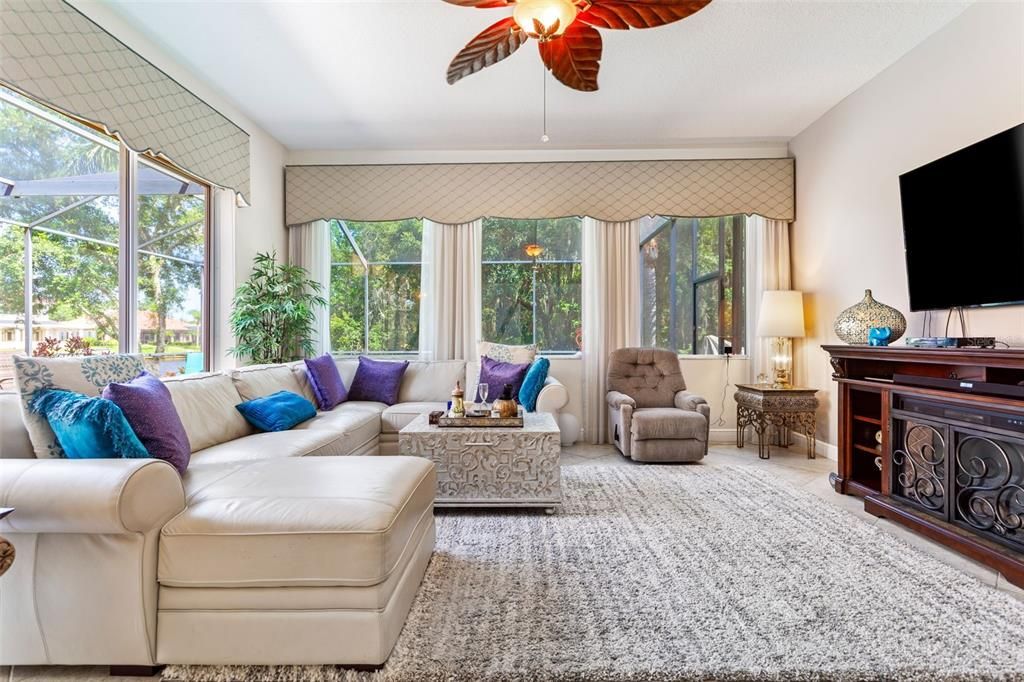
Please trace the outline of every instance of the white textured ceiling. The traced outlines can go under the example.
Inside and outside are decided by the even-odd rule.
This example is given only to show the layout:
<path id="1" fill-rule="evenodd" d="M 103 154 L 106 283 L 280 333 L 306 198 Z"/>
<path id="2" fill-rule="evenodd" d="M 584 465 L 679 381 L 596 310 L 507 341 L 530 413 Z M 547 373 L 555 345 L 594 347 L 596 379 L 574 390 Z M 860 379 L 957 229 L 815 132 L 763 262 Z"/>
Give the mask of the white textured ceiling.
<path id="1" fill-rule="evenodd" d="M 461 8 L 436 0 L 257 1 L 202 3 L 166 0 L 108 0 L 118 14 L 176 59 L 239 105 L 240 109 L 290 149 L 530 149 L 540 145 L 542 67 L 532 40 L 507 60 L 449 87 L 444 78 L 451 56 L 485 26 L 509 14 L 509 10 Z M 680 147 L 694 142 L 788 139 L 960 13 L 971 0 L 894 0 L 890 2 L 718 0 L 685 21 L 652 30 L 605 31 L 599 93 L 580 93 L 548 81 L 550 146 L 565 148 Z"/>

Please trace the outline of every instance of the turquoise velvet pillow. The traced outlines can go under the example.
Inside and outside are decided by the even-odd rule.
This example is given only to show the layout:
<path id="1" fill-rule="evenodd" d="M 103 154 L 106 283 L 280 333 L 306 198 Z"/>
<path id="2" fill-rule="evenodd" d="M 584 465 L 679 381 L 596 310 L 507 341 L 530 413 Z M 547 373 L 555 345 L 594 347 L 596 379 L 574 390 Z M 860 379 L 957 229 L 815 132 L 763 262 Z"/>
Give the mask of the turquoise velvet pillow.
<path id="1" fill-rule="evenodd" d="M 523 381 L 519 394 L 519 401 L 527 412 L 534 412 L 539 394 L 543 388 L 549 371 L 550 361 L 546 358 L 541 357 L 535 360 L 530 367 Z"/>
<path id="2" fill-rule="evenodd" d="M 290 429 L 300 423 L 316 416 L 316 407 L 307 399 L 295 393 L 282 390 L 267 396 L 246 401 L 235 407 L 251 425 L 262 431 L 281 431 Z"/>
<path id="3" fill-rule="evenodd" d="M 48 389 L 38 393 L 30 402 L 30 411 L 46 418 L 66 456 L 70 458 L 145 458 L 150 456 L 128 423 L 121 409 L 109 400 L 60 389 Z"/>

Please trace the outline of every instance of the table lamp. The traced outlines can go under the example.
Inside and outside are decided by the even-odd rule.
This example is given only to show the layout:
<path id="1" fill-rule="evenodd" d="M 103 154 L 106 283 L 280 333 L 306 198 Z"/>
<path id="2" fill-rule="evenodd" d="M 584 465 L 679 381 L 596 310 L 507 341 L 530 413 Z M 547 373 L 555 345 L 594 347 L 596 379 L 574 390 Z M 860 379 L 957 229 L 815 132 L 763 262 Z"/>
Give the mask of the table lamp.
<path id="1" fill-rule="evenodd" d="M 789 388 L 792 362 L 792 347 L 790 339 L 805 337 L 802 292 L 790 290 L 767 290 L 763 292 L 756 334 L 761 337 L 771 337 L 773 341 L 773 375 L 772 388 Z"/>

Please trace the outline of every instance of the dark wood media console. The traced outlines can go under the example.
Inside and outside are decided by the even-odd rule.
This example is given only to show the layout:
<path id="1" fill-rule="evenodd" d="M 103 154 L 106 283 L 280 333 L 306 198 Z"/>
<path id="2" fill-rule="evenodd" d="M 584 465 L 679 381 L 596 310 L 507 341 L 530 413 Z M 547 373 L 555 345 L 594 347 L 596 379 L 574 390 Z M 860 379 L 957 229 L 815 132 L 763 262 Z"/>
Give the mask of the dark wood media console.
<path id="1" fill-rule="evenodd" d="M 830 354 L 834 380 L 838 382 L 838 466 L 830 481 L 838 493 L 864 497 L 865 511 L 897 522 L 995 569 L 1014 584 L 1024 588 L 1024 398 L 1003 397 L 959 390 L 960 381 L 968 385 L 989 383 L 1008 388 L 1024 384 L 1024 350 L 847 346 L 829 345 L 822 348 Z M 913 386 L 915 377 L 953 379 L 946 388 Z"/>

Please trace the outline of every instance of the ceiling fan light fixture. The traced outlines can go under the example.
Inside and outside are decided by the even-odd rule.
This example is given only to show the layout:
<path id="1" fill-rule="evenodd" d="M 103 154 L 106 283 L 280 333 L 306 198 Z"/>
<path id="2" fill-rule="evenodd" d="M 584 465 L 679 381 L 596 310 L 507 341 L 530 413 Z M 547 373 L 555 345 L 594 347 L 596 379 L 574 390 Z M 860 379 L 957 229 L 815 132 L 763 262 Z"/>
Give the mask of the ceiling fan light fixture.
<path id="1" fill-rule="evenodd" d="M 530 37 L 543 41 L 561 36 L 575 20 L 578 13 L 578 6 L 571 0 L 520 0 L 516 3 L 513 13 L 514 20 Z"/>

